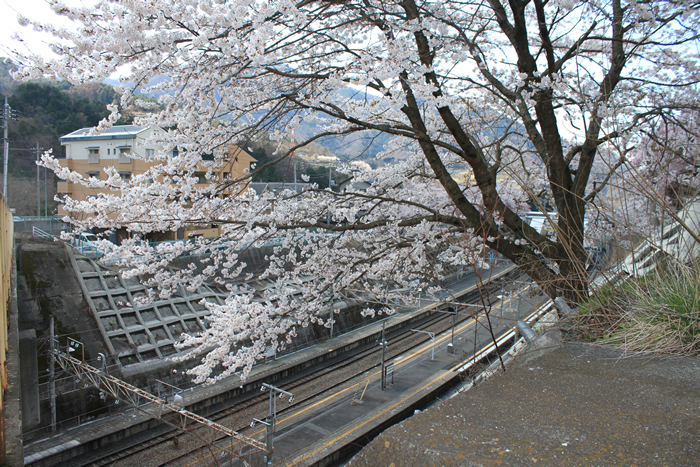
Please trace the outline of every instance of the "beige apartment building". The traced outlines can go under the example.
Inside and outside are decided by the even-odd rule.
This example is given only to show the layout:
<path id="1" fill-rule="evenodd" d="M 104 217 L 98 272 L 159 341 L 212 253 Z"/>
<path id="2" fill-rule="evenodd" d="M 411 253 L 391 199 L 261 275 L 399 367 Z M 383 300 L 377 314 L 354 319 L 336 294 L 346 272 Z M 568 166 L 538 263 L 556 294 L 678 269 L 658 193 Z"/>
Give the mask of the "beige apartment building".
<path id="1" fill-rule="evenodd" d="M 152 158 L 161 148 L 155 145 L 147 144 L 148 139 L 156 132 L 163 132 L 158 128 L 149 128 L 132 125 L 119 125 L 111 128 L 99 134 L 90 135 L 92 128 L 83 128 L 60 138 L 61 143 L 65 148 L 65 159 L 59 161 L 62 165 L 85 176 L 106 179 L 104 168 L 114 166 L 122 178 L 127 181 L 137 174 L 142 174 L 157 162 Z M 228 155 L 229 161 L 224 172 L 220 175 L 235 178 L 244 174 L 244 170 L 250 168 L 255 159 L 239 147 L 232 145 Z M 212 237 L 219 235 L 219 228 L 214 225 L 192 227 L 183 231 L 149 234 L 149 240 L 158 241 L 190 238 L 194 236 Z M 60 181 L 57 188 L 58 194 L 65 194 L 76 200 L 89 198 L 107 190 L 87 187 L 80 184 Z M 117 232 L 112 240 L 117 242 L 126 235 L 126 231 Z M 60 205 L 58 211 L 59 216 L 64 216 L 68 213 Z M 206 168 L 202 167 L 202 173 L 197 172 L 203 183 Z M 177 151 L 173 151 L 173 155 L 177 155 Z"/>

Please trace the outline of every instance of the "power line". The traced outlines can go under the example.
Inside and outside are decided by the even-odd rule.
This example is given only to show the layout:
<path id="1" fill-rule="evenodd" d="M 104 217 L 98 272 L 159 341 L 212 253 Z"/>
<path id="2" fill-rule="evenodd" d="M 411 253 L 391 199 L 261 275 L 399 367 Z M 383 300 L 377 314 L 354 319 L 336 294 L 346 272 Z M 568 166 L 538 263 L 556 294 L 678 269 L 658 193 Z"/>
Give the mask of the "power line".
<path id="1" fill-rule="evenodd" d="M 184 409 L 184 400 L 180 395 L 181 407 L 176 398 L 170 403 L 158 397 L 129 384 L 74 358 L 68 354 L 56 349 L 53 353 L 58 364 L 66 371 L 75 375 L 80 379 L 84 379 L 94 386 L 109 394 L 118 401 L 122 398 L 138 409 L 156 416 L 159 418 L 163 410 L 169 411 L 180 416 L 183 428 L 189 422 L 194 422 L 203 425 L 256 448 L 262 451 L 266 451 L 266 447 L 263 443 L 243 435 L 231 429 Z M 153 410 L 144 405 L 144 403 L 153 403 Z"/>

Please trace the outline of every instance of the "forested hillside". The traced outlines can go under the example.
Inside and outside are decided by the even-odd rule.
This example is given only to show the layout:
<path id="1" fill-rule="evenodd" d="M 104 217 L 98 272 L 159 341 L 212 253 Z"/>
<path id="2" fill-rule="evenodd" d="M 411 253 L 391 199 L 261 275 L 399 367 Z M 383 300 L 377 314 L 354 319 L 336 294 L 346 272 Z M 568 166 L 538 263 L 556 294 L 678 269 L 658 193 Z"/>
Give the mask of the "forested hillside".
<path id="1" fill-rule="evenodd" d="M 19 216 L 52 214 L 56 204 L 53 200 L 55 193 L 55 181 L 52 174 L 48 173 L 48 183 L 45 188 L 44 169 L 40 170 L 39 194 L 37 195 L 37 145 L 40 153 L 51 148 L 58 157 L 63 157 L 63 149 L 59 141 L 60 137 L 81 128 L 97 125 L 101 119 L 109 115 L 105 105 L 115 102 L 119 96 L 112 85 L 103 83 L 88 83 L 76 87 L 65 81 L 42 81 L 22 83 L 13 80 L 10 74 L 15 68 L 13 63 L 0 58 L 0 99 L 8 98 L 8 103 L 17 115 L 17 120 L 9 122 L 10 154 L 8 168 L 8 201 Z M 321 144 L 313 144 L 298 151 L 298 155 L 309 154 L 338 155 L 343 161 L 367 160 L 376 165 L 374 157 L 382 148 L 386 138 L 365 140 L 325 141 Z M 294 181 L 294 157 L 282 163 L 269 167 L 255 177 L 256 182 Z M 263 137 L 260 141 L 248 141 L 246 148 L 256 158 L 259 167 L 273 159 L 276 145 Z M 301 174 L 309 175 L 311 182 L 318 183 L 322 189 L 328 186 L 328 167 L 306 162 L 299 171 L 297 181 L 302 181 Z M 131 107 L 121 112 L 123 116 L 119 124 L 131 123 L 135 114 L 144 113 L 143 109 Z M 306 130 L 311 131 L 313 124 L 308 123 L 300 129 L 301 137 Z M 142 99 L 155 101 L 155 98 L 143 96 Z M 343 175 L 334 174 L 334 178 L 343 179 Z M 45 198 L 49 199 L 48 210 L 45 205 Z M 37 204 L 38 195 L 41 201 Z"/>
<path id="2" fill-rule="evenodd" d="M 105 104 L 113 102 L 117 95 L 113 87 L 105 84 L 95 83 L 79 86 L 73 86 L 66 82 L 37 82 L 19 83 L 13 80 L 9 74 L 13 67 L 12 63 L 2 61 L 0 65 L 0 99 L 7 97 L 8 103 L 17 115 L 17 119 L 9 122 L 8 197 L 9 206 L 16 209 L 16 214 L 22 216 L 37 214 L 36 147 L 40 147 L 40 153 L 51 148 L 55 154 L 62 155 L 63 149 L 60 144 L 59 137 L 81 128 L 95 125 L 108 114 Z M 52 200 L 55 193 L 55 182 L 51 173 L 48 177 L 48 184 L 46 191 L 43 168 L 40 173 L 40 212 L 51 214 L 56 205 Z M 44 203 L 47 196 L 49 200 L 48 211 Z"/>

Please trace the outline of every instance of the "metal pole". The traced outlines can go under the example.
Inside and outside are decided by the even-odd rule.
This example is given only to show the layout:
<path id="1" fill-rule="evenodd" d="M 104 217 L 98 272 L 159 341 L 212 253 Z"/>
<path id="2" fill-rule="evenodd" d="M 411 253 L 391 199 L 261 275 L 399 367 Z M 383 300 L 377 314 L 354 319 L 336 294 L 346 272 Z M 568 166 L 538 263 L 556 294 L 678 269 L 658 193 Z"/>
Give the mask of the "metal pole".
<path id="1" fill-rule="evenodd" d="M 37 170 L 37 217 L 41 216 L 40 215 L 41 210 L 40 205 L 41 207 L 40 185 L 40 166 L 38 165 L 39 161 L 39 144 L 37 141 L 36 148 Z"/>
<path id="2" fill-rule="evenodd" d="M 520 311 L 522 298 L 522 294 L 524 293 L 524 290 L 518 294 L 518 298 L 516 314 L 516 319 L 519 319 L 520 315 Z"/>
<path id="3" fill-rule="evenodd" d="M 500 311 L 499 326 L 502 325 L 503 321 L 503 304 L 505 300 L 506 294 L 504 290 L 502 297 L 501 295 L 500 307 Z"/>
<path id="4" fill-rule="evenodd" d="M 10 108 L 7 102 L 7 96 L 4 100 L 3 114 L 4 126 L 3 124 L 4 132 L 4 152 L 3 175 L 3 197 L 7 203 L 7 185 L 8 163 L 9 151 L 8 128 L 8 121 L 10 117 Z"/>
<path id="5" fill-rule="evenodd" d="M 454 335 L 456 320 L 456 310 L 451 306 L 449 306 L 447 310 L 448 312 L 452 313 L 452 326 L 451 345 L 451 349 L 453 353 L 454 351 Z"/>
<path id="6" fill-rule="evenodd" d="M 56 431 L 56 399 L 55 376 L 55 359 L 54 352 L 55 348 L 54 333 L 54 317 L 53 314 L 50 318 L 49 328 L 50 340 L 50 346 L 49 365 L 50 375 L 49 373 L 50 381 L 50 398 L 51 420 L 51 425 L 52 431 Z"/>
<path id="7" fill-rule="evenodd" d="M 329 190 L 332 191 L 332 187 L 331 183 L 332 179 L 331 176 L 332 170 L 332 166 L 329 166 Z M 331 217 L 330 206 L 329 206 L 327 214 L 327 225 L 330 225 L 331 223 Z"/>
<path id="8" fill-rule="evenodd" d="M 435 342 L 434 337 L 435 339 L 435 333 L 430 331 L 421 330 L 415 329 L 410 329 L 411 332 L 416 332 L 421 333 L 428 334 L 431 339 L 431 362 L 434 358 L 434 346 Z"/>
<path id="9" fill-rule="evenodd" d="M 268 465 L 272 465 L 273 453 L 273 436 L 274 430 L 272 425 L 273 421 L 269 416 L 266 421 L 267 422 L 266 429 L 266 444 L 267 448 L 266 463 Z"/>
<path id="10" fill-rule="evenodd" d="M 47 169 L 48 168 L 44 167 L 44 178 L 45 198 L 45 216 L 48 217 L 48 192 L 47 187 L 48 183 L 47 178 Z"/>
<path id="11" fill-rule="evenodd" d="M 385 335 L 385 330 L 386 322 L 384 322 L 382 326 L 381 343 L 382 347 L 381 364 L 381 389 L 384 390 L 386 386 L 385 375 L 385 350 L 386 346 Z"/>
<path id="12" fill-rule="evenodd" d="M 265 459 L 266 465 L 272 465 L 273 453 L 274 448 L 273 445 L 273 441 L 276 417 L 276 401 L 275 396 L 278 392 L 281 398 L 282 394 L 290 397 L 289 401 L 292 402 L 294 398 L 293 394 L 266 383 L 262 383 L 262 390 L 268 389 L 270 392 L 270 404 L 269 413 L 266 419 L 266 442 L 267 454 Z"/>
<path id="13" fill-rule="evenodd" d="M 267 452 L 266 461 L 267 465 L 272 465 L 273 459 L 273 446 L 274 432 L 275 414 L 275 391 L 270 388 L 270 401 L 269 412 L 268 416 L 266 420 L 267 423 L 266 428 L 266 440 Z"/>

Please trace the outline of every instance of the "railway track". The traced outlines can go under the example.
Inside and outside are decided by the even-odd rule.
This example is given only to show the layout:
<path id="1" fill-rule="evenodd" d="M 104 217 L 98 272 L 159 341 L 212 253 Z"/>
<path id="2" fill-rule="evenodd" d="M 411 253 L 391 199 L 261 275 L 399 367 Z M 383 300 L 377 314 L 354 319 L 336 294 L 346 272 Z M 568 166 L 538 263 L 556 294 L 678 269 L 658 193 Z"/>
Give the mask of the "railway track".
<path id="1" fill-rule="evenodd" d="M 71 460 L 70 466 L 86 465 L 98 466 L 196 465 L 196 452 L 207 453 L 213 443 L 222 438 L 218 436 L 208 438 L 203 428 L 189 427 L 185 430 L 175 422 L 164 417 L 163 424 L 159 429 L 150 431 L 147 435 L 135 436 L 130 446 L 119 446 L 109 450 L 104 448 L 90 456 Z M 275 385 L 295 394 L 295 404 L 277 409 L 278 417 L 290 411 L 310 404 L 330 391 L 349 384 L 356 384 L 366 378 L 368 373 L 376 372 L 379 361 L 380 347 L 375 343 L 352 349 L 323 364 L 321 368 L 316 366 L 275 381 Z M 235 397 L 202 415 L 220 424 L 226 425 L 243 434 L 251 431 L 248 425 L 253 418 L 264 418 L 268 410 L 269 394 L 254 390 Z M 407 332 L 408 328 L 440 333 L 452 327 L 452 315 L 444 313 L 432 313 L 420 320 L 409 323 L 402 327 L 395 327 L 386 333 L 390 359 L 423 344 L 427 338 L 425 334 Z M 499 289 L 498 282 L 517 279 L 518 271 L 511 269 L 489 284 L 489 294 L 492 299 Z M 464 303 L 475 304 L 482 298 L 477 288 L 457 298 Z M 469 314 L 465 313 L 459 316 L 458 323 L 473 319 Z M 235 448 L 229 451 L 230 456 Z"/>

